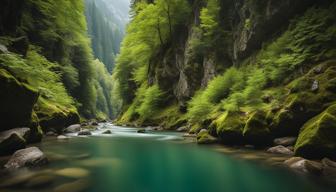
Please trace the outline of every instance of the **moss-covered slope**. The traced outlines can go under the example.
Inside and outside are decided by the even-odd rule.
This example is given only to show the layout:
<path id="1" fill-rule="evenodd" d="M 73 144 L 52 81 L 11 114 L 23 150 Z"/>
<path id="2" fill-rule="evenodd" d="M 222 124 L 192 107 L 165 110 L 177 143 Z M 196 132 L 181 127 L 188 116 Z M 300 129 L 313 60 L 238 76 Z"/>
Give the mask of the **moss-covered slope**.
<path id="1" fill-rule="evenodd" d="M 197 132 L 203 129 L 208 129 L 210 134 L 219 138 L 223 143 L 238 144 L 269 145 L 273 138 L 287 136 L 298 136 L 302 127 L 309 121 L 316 121 L 319 115 L 336 101 L 335 81 L 336 37 L 336 2 L 327 0 L 317 2 L 313 1 L 246 1 L 236 2 L 211 0 L 205 1 L 199 0 L 190 2 L 187 6 L 180 0 L 170 2 L 158 1 L 143 1 L 136 3 L 134 8 L 135 16 L 129 27 L 114 74 L 119 83 L 122 87 L 118 90 L 124 101 L 124 111 L 119 120 L 120 124 L 135 123 L 139 125 L 162 125 L 169 130 L 172 119 L 179 120 L 190 128 L 190 132 Z M 170 18 L 161 11 L 169 4 L 177 17 Z M 178 107 L 169 114 L 163 113 L 174 102 Z M 166 118 L 162 117 L 157 121 L 157 114 L 165 114 Z M 298 154 L 302 155 L 300 148 L 297 148 Z M 147 30 L 146 34 L 142 33 L 143 28 Z M 323 151 L 323 146 L 316 146 Z M 184 6 L 175 7 L 179 3 Z M 171 19 L 172 23 L 164 23 Z M 154 86 L 156 91 L 152 91 Z"/>

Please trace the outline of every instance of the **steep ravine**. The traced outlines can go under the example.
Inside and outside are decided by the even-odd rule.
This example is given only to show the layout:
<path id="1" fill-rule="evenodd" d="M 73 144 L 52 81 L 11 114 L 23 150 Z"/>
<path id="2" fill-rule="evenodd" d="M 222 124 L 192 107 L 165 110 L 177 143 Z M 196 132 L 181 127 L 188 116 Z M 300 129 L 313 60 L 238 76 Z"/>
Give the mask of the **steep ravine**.
<path id="1" fill-rule="evenodd" d="M 179 191 L 183 186 L 184 191 L 219 191 L 225 189 L 233 191 L 269 191 L 275 188 L 281 192 L 281 185 L 290 190 L 330 191 L 336 178 L 336 2 L 332 0 L 313 1 L 309 0 L 131 0 L 130 22 L 124 32 L 128 8 L 118 0 L 60 0 L 56 3 L 52 0 L 3 0 L 0 9 L 0 190 L 74 191 Z M 236 161 L 244 158 L 261 162 L 276 162 L 276 166 L 260 166 L 252 161 Z"/>
<path id="2" fill-rule="evenodd" d="M 188 2 L 187 9 L 183 4 L 179 7 L 175 7 L 174 3 L 183 3 L 178 0 L 164 3 L 147 1 L 138 2 L 139 11 L 132 21 L 114 73 L 122 86 L 119 93 L 123 96 L 124 106 L 123 113 L 116 122 L 121 125 L 145 126 L 150 125 L 160 126 L 164 129 L 175 129 L 188 130 L 191 134 L 198 133 L 203 129 L 200 140 L 214 136 L 222 143 L 232 145 L 252 145 L 256 147 L 272 146 L 274 138 L 285 137 L 298 137 L 295 146 L 290 146 L 288 150 L 294 150 L 296 155 L 318 160 L 324 157 L 336 158 L 336 132 L 335 109 L 336 93 L 335 89 L 336 63 L 335 31 L 336 27 L 335 12 L 336 5 L 334 1 L 274 1 L 270 0 L 260 1 L 208 1 L 196 0 Z M 151 21 L 151 16 L 143 17 L 154 6 L 162 19 L 166 17 L 173 22 L 165 24 L 163 20 L 157 21 L 160 28 L 152 28 L 151 35 L 154 42 L 145 41 L 147 37 L 137 36 L 139 32 L 136 27 L 141 28 L 140 19 Z M 143 45 L 148 54 L 133 59 L 130 55 L 134 49 L 134 55 L 143 48 L 138 45 Z M 164 11 L 160 12 L 160 7 L 169 7 L 176 16 L 171 18 Z M 137 45 L 130 43 L 128 38 L 137 41 Z M 149 51 L 145 46 L 154 46 Z M 136 2 L 133 9 L 137 10 Z M 165 30 L 169 33 L 165 37 Z"/>

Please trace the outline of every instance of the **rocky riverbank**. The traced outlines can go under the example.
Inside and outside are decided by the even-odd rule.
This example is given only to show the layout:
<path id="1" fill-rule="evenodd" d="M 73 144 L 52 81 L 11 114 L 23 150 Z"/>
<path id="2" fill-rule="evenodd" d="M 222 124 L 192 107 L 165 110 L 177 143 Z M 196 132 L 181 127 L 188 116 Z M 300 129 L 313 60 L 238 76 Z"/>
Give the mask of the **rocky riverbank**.
<path id="1" fill-rule="evenodd" d="M 27 167 L 30 168 L 34 168 L 42 166 L 48 163 L 48 159 L 41 150 L 34 146 L 38 145 L 34 140 L 32 134 L 32 128 L 16 128 L 0 132 L 0 156 L 4 165 L 2 167 L 6 170 L 18 169 Z M 75 134 L 79 136 L 87 136 L 91 135 L 91 130 L 97 130 L 98 122 L 94 121 L 91 121 L 80 124 L 74 124 L 60 130 L 50 130 L 43 135 L 46 137 L 55 137 L 60 140 L 68 139 L 69 137 L 65 134 Z M 105 134 L 110 134 L 110 132 L 106 132 Z"/>
<path id="2" fill-rule="evenodd" d="M 197 138 L 197 144 L 217 144 L 215 146 L 216 150 L 226 153 L 232 154 L 240 158 L 251 160 L 257 160 L 269 163 L 269 164 L 288 168 L 298 173 L 317 176 L 321 176 L 329 180 L 336 181 L 336 162 L 326 157 L 321 159 L 306 159 L 302 157 L 295 156 L 294 150 L 294 146 L 297 141 L 297 137 L 289 137 L 277 138 L 273 140 L 273 145 L 268 147 L 260 147 L 252 145 L 239 146 L 230 148 L 231 147 L 221 147 L 219 140 L 209 134 L 207 130 L 203 129 L 197 134 L 192 134 L 186 133 L 184 137 L 193 137 Z M 269 155 L 271 154 L 276 156 Z"/>

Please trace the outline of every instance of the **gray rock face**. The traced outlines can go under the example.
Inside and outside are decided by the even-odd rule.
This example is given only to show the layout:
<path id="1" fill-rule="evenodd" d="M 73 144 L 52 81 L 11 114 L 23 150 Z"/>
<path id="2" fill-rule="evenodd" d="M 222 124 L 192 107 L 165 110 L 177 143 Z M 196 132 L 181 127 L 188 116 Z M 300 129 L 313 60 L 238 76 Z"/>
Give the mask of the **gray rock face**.
<path id="1" fill-rule="evenodd" d="M 299 172 L 307 173 L 317 175 L 321 174 L 323 170 L 323 166 L 321 163 L 304 159 L 305 158 L 298 157 L 294 157 L 285 161 L 284 164 L 288 166 L 290 168 Z"/>
<path id="2" fill-rule="evenodd" d="M 277 145 L 287 146 L 291 146 L 295 145 L 295 143 L 297 139 L 296 137 L 284 137 L 282 138 L 277 138 L 274 140 L 274 144 Z"/>
<path id="3" fill-rule="evenodd" d="M 209 58 L 205 58 L 203 63 L 204 75 L 202 81 L 201 87 L 205 88 L 211 80 L 215 77 L 216 73 L 216 66 L 214 58 L 210 56 Z"/>
<path id="4" fill-rule="evenodd" d="M 281 145 L 273 147 L 272 147 L 267 150 L 267 152 L 277 154 L 290 155 L 294 155 L 294 152 L 287 148 Z"/>
<path id="5" fill-rule="evenodd" d="M 78 136 L 89 136 L 93 134 L 91 132 L 87 130 L 83 130 L 83 131 L 78 132 Z"/>
<path id="6" fill-rule="evenodd" d="M 316 80 L 315 79 L 312 85 L 311 90 L 313 92 L 314 92 L 318 91 L 319 87 L 319 82 Z"/>
<path id="7" fill-rule="evenodd" d="M 0 53 L 8 53 L 8 51 L 7 47 L 1 44 L 0 45 Z"/>
<path id="8" fill-rule="evenodd" d="M 80 131 L 81 129 L 81 125 L 79 124 L 76 124 L 72 125 L 68 127 L 63 131 L 66 133 L 75 133 Z"/>
<path id="9" fill-rule="evenodd" d="M 287 26 L 290 19 L 295 15 L 303 11 L 315 2 L 308 0 L 299 0 L 295 1 L 287 0 L 283 0 L 281 1 L 266 1 L 258 2 L 258 6 L 254 6 L 255 3 L 251 3 L 251 1 L 235 1 L 234 8 L 229 9 L 235 9 L 237 15 L 235 15 L 237 25 L 235 26 L 234 35 L 236 37 L 234 41 L 233 54 L 234 60 L 241 61 L 250 55 L 257 49 L 261 48 L 262 42 L 271 37 L 269 34 L 276 32 L 277 28 L 281 26 Z M 259 16 L 260 12 L 264 13 L 263 18 Z"/>
<path id="10" fill-rule="evenodd" d="M 7 169 L 17 169 L 25 167 L 31 168 L 35 167 L 39 167 L 47 164 L 48 162 L 48 160 L 41 150 L 36 147 L 31 147 L 29 148 L 28 148 L 16 151 L 4 167 Z"/>

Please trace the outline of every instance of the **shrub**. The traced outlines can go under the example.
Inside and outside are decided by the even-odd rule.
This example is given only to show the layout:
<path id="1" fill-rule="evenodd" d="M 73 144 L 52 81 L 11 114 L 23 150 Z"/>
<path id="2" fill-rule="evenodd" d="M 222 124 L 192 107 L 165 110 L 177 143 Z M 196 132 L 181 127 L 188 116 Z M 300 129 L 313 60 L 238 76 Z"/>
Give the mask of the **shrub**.
<path id="1" fill-rule="evenodd" d="M 195 94 L 195 95 L 192 99 L 188 104 L 188 110 L 187 117 L 191 123 L 198 123 L 206 119 L 209 114 L 210 114 L 214 107 L 214 106 L 206 97 L 204 93 L 205 92 L 199 92 Z"/>
<path id="2" fill-rule="evenodd" d="M 144 119 L 145 120 L 152 116 L 156 111 L 158 108 L 160 104 L 163 99 L 164 94 L 160 89 L 158 85 L 154 85 L 146 89 L 142 96 L 143 96 L 143 98 L 139 107 L 136 111 L 139 113 L 140 117 Z"/>
<path id="3" fill-rule="evenodd" d="M 224 73 L 224 74 L 215 78 L 210 82 L 208 86 L 204 92 L 205 97 L 209 102 L 214 103 L 218 103 L 229 95 L 231 91 L 238 90 L 242 88 L 244 83 L 243 74 L 243 73 L 237 70 L 237 69 L 233 67 L 229 69 Z"/>

